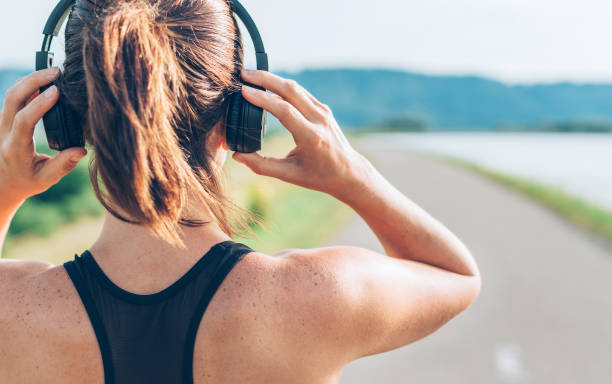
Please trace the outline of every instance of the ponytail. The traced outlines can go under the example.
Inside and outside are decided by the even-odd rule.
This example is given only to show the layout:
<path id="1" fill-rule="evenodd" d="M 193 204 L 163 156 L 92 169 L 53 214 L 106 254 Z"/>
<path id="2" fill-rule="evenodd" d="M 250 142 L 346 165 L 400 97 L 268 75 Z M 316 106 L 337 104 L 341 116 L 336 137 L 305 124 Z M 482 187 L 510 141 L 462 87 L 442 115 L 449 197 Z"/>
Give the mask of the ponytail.
<path id="1" fill-rule="evenodd" d="M 190 187 L 201 188 L 179 144 L 175 131 L 175 120 L 177 100 L 183 92 L 181 74 L 174 50 L 169 39 L 169 32 L 163 24 L 155 21 L 157 16 L 155 6 L 141 0 L 118 3 L 114 8 L 108 9 L 99 30 L 84 30 L 83 53 L 88 102 L 86 139 L 95 148 L 95 157 L 91 168 L 92 182 L 96 195 L 106 209 L 122 220 L 147 226 L 162 239 L 182 245 L 178 232 L 178 225 Z M 99 185 L 101 180 L 105 188 L 104 193 Z"/>
<path id="2" fill-rule="evenodd" d="M 222 171 L 206 146 L 215 126 L 222 122 L 227 111 L 227 96 L 240 89 L 240 70 L 242 66 L 242 47 L 239 30 L 227 0 L 78 0 L 66 25 L 66 57 L 63 74 L 59 82 L 60 91 L 82 121 L 85 141 L 93 150 L 90 173 L 94 191 L 99 201 L 111 214 L 124 221 L 145 226 L 160 238 L 181 247 L 180 225 L 197 226 L 206 224 L 197 217 L 203 211 L 212 217 L 226 234 L 245 236 L 250 233 L 253 216 L 236 206 L 225 194 Z M 185 212 L 189 202 L 190 212 Z"/>

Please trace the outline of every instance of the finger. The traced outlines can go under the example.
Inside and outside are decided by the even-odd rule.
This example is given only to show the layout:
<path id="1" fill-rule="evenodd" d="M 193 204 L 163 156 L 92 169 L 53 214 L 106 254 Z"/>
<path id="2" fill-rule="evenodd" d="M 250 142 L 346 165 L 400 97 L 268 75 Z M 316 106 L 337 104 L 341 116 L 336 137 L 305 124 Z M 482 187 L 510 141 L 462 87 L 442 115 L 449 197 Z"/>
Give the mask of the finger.
<path id="1" fill-rule="evenodd" d="M 267 157 L 257 153 L 243 153 L 235 152 L 232 156 L 233 159 L 245 165 L 252 170 L 256 174 L 278 178 L 282 178 L 288 171 L 287 169 L 289 165 L 287 161 L 271 157 Z"/>
<path id="2" fill-rule="evenodd" d="M 13 122 L 13 129 L 11 135 L 13 140 L 17 143 L 31 143 L 36 123 L 43 117 L 45 113 L 49 111 L 58 100 L 59 94 L 58 90 L 56 86 L 52 86 L 35 98 L 24 108 L 15 115 Z"/>
<path id="3" fill-rule="evenodd" d="M 34 92 L 29 99 L 25 104 L 26 106 L 31 102 L 40 94 L 40 90 L 38 90 Z"/>
<path id="4" fill-rule="evenodd" d="M 324 112 L 322 113 L 331 113 L 331 110 L 329 106 L 321 102 L 316 98 L 306 89 L 304 89 L 304 91 L 311 101 L 314 104 Z"/>
<path id="5" fill-rule="evenodd" d="M 54 81 L 59 77 L 60 72 L 58 68 L 51 68 L 35 72 L 27 76 L 17 83 L 6 92 L 4 110 L 4 116 L 7 118 L 12 119 L 17 113 L 26 103 L 35 92 L 42 87 L 49 84 Z"/>
<path id="6" fill-rule="evenodd" d="M 82 158 L 88 153 L 84 148 L 69 148 L 59 153 L 54 157 L 47 160 L 38 172 L 38 177 L 40 181 L 51 185 L 56 183 L 63 177 L 74 169 Z"/>
<path id="7" fill-rule="evenodd" d="M 255 88 L 243 86 L 242 91 L 243 95 L 247 101 L 268 111 L 278 119 L 289 131 L 293 136 L 296 141 L 302 138 L 311 131 L 309 121 L 292 105 L 288 102 L 276 96 Z"/>
<path id="8" fill-rule="evenodd" d="M 245 69 L 242 73 L 244 80 L 253 84 L 261 86 L 271 91 L 280 96 L 296 107 L 306 118 L 312 121 L 319 121 L 323 116 L 320 109 L 316 107 L 306 93 L 303 87 L 293 80 L 282 78 L 266 71 L 251 71 Z"/>

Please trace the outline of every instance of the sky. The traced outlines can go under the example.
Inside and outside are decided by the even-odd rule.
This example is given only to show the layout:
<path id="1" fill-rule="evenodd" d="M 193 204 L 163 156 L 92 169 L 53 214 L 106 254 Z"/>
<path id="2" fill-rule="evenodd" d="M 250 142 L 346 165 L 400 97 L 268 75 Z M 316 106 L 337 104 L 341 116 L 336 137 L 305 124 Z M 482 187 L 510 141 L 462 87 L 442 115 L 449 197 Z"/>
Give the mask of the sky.
<path id="1" fill-rule="evenodd" d="M 513 83 L 555 82 L 560 81 L 587 82 L 612 82 L 612 21 L 612 2 L 607 0 L 323 0 L 242 0 L 261 30 L 270 57 L 271 69 L 295 71 L 307 68 L 352 67 L 392 68 L 434 74 L 478 75 Z M 0 67 L 32 67 L 35 53 L 41 43 L 43 25 L 56 2 L 51 0 L 22 0 L 17 2 L 4 0 L 0 6 Z"/>

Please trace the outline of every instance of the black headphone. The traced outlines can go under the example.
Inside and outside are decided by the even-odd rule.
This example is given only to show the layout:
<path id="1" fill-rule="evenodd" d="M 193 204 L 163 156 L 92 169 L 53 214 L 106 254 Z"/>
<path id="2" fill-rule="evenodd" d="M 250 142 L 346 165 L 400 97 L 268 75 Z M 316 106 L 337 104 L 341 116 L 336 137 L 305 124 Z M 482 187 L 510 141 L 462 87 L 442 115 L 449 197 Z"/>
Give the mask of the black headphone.
<path id="1" fill-rule="evenodd" d="M 255 152 L 260 150 L 265 132 L 267 117 L 267 111 L 250 103 L 244 99 L 241 92 L 235 92 L 229 96 L 229 108 L 226 123 L 226 141 L 229 148 L 233 151 L 247 153 Z M 49 147 L 55 150 L 61 150 L 71 147 L 83 147 L 84 143 L 82 128 L 76 115 L 72 108 L 60 99 L 54 107 L 42 117 Z M 41 51 L 36 52 L 36 71 L 52 67 L 54 54 L 50 50 L 52 39 L 58 35 L 61 28 L 77 0 L 60 0 L 59 4 L 55 7 L 45 25 L 43 32 L 44 38 Z M 261 36 L 255 23 L 249 14 L 239 1 L 231 0 L 231 9 L 243 22 L 255 46 L 257 69 L 268 71 L 268 59 Z M 249 85 L 263 90 L 263 88 Z M 41 91 L 45 90 L 48 86 L 41 89 Z"/>

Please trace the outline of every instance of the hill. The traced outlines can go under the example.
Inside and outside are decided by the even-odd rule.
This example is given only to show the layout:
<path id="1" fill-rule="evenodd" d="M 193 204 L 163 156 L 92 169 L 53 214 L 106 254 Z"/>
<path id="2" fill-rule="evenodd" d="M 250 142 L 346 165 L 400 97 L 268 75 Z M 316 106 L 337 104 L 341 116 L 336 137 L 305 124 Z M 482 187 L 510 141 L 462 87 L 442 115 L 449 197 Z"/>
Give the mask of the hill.
<path id="1" fill-rule="evenodd" d="M 346 125 L 355 126 L 374 124 L 390 119 L 415 116 L 425 119 L 432 127 L 444 129 L 469 128 L 485 128 L 537 124 L 545 122 L 568 120 L 612 120 L 612 85 L 582 85 L 569 83 L 545 85 L 512 86 L 493 80 L 470 76 L 431 76 L 401 71 L 383 70 L 331 69 L 327 70 L 310 70 L 297 73 L 281 73 L 281 75 L 297 80 L 324 102 L 330 105 L 339 121 Z"/>
<path id="2" fill-rule="evenodd" d="M 439 129 L 486 129 L 513 126 L 535 125 L 548 122 L 567 121 L 599 120 L 612 121 L 612 84 L 580 84 L 564 83 L 545 85 L 525 85 L 513 86 L 489 79 L 472 76 L 432 76 L 395 70 L 341 69 L 327 69 L 278 74 L 298 80 L 317 97 L 331 106 L 339 122 L 344 126 L 359 126 L 376 125 L 386 121 L 400 121 L 404 119 L 422 119 L 432 127 Z M 13 69 L 0 71 L 0 89 L 1 95 L 19 76 L 23 76 L 27 71 Z"/>

